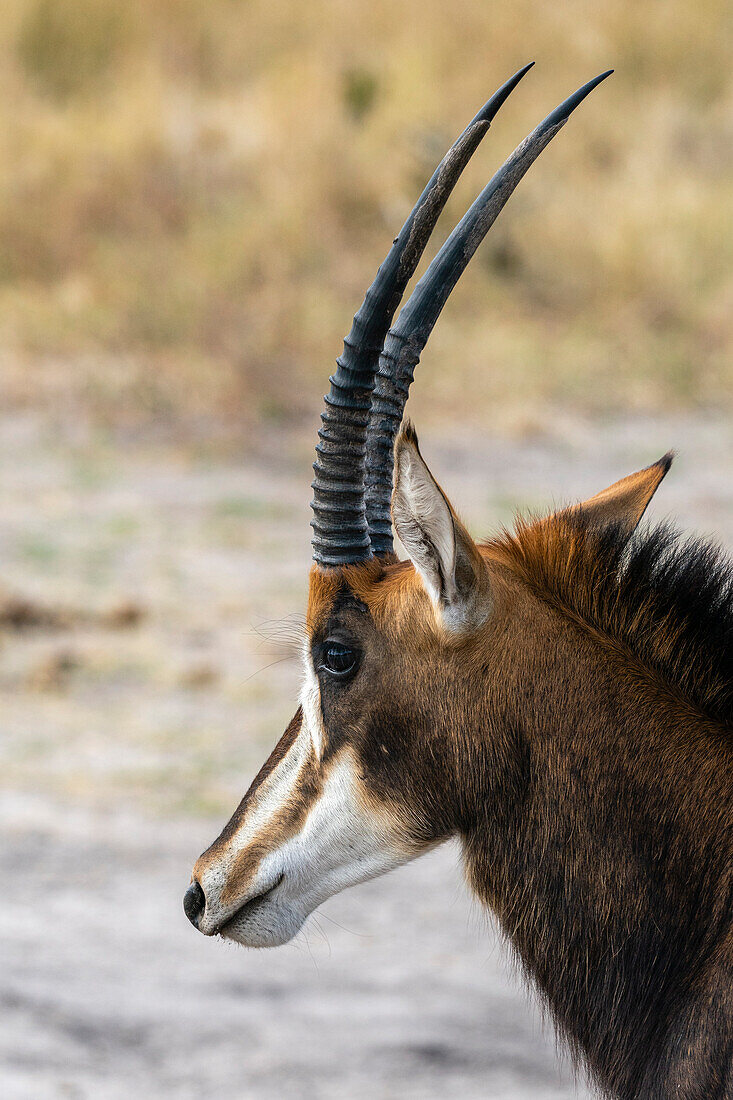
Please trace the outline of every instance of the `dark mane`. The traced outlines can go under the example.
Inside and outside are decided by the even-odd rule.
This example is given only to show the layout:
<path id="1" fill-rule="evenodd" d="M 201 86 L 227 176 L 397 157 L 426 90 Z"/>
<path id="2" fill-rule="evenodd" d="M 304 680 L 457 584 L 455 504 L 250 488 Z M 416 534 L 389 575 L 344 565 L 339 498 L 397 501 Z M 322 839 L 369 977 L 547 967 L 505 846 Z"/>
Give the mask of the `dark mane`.
<path id="1" fill-rule="evenodd" d="M 623 645 L 707 717 L 733 727 L 733 561 L 720 547 L 702 540 L 683 537 L 668 525 L 642 529 L 629 539 L 620 526 L 594 527 L 580 507 L 540 520 L 518 520 L 514 533 L 506 532 L 488 547 L 541 596 L 563 613 L 569 613 Z"/>

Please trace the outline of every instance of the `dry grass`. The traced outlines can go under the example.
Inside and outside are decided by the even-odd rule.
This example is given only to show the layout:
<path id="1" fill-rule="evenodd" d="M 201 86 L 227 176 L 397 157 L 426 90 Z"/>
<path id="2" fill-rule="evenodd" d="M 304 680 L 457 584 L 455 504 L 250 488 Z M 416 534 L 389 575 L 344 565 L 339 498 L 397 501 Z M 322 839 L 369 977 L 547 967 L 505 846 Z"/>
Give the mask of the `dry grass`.
<path id="1" fill-rule="evenodd" d="M 477 418 L 541 417 L 549 401 L 590 409 L 710 404 L 729 400 L 733 378 L 733 83 L 730 66 L 731 10 L 726 0 L 605 0 L 601 3 L 484 2 L 287 0 L 126 0 L 6 0 L 0 30 L 0 343 L 3 353 L 1 396 L 7 402 L 40 402 L 114 422 L 226 420 L 247 427 L 311 410 L 360 296 L 436 159 L 485 97 L 522 62 L 535 57 L 537 65 L 500 116 L 437 232 L 441 238 L 494 168 L 537 120 L 583 80 L 612 64 L 617 74 L 584 106 L 523 185 L 453 298 L 433 338 L 418 400 L 426 406 L 465 414 L 468 379 L 477 391 L 471 404 Z"/>

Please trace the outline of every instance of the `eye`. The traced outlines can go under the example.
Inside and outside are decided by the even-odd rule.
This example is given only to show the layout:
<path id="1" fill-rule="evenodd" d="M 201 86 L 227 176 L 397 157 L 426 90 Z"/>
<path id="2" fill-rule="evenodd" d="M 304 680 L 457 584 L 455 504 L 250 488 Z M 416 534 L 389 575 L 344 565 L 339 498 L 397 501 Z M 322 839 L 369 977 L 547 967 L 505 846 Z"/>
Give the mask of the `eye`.
<path id="1" fill-rule="evenodd" d="M 357 654 L 355 650 L 339 642 L 329 640 L 324 643 L 321 668 L 335 676 L 344 677 L 355 669 L 357 662 Z"/>

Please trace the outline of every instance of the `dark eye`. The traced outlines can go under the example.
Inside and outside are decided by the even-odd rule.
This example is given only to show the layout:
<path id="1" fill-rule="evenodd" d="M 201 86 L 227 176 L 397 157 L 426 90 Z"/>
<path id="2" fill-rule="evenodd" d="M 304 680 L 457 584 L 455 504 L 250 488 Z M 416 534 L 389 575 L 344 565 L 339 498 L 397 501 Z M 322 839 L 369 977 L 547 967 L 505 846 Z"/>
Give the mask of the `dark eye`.
<path id="1" fill-rule="evenodd" d="M 348 646 L 335 641 L 327 641 L 323 648 L 323 658 L 321 667 L 334 676 L 345 676 L 355 668 L 357 660 L 357 653 Z"/>

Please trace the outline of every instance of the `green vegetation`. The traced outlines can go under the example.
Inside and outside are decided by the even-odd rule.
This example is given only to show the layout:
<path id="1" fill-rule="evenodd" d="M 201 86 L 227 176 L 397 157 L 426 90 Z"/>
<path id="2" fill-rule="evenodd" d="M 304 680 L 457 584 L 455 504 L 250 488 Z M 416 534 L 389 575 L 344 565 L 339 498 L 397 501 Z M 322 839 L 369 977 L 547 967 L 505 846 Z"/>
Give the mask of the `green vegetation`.
<path id="1" fill-rule="evenodd" d="M 0 32 L 0 341 L 4 354 L 0 395 L 6 404 L 44 402 L 113 423 L 229 424 L 245 435 L 260 421 L 286 421 L 313 406 L 361 294 L 438 157 L 482 101 L 520 64 L 535 57 L 537 65 L 497 120 L 435 234 L 439 241 L 512 146 L 568 92 L 606 66 L 617 70 L 571 122 L 524 183 L 452 299 L 428 351 L 419 403 L 465 416 L 468 379 L 476 390 L 471 412 L 479 422 L 527 416 L 540 422 L 550 402 L 589 410 L 718 404 L 729 399 L 733 380 L 733 78 L 730 65 L 731 9 L 726 0 L 608 0 L 606 4 L 517 2 L 355 0 L 351 3 L 244 0 L 6 0 Z"/>

